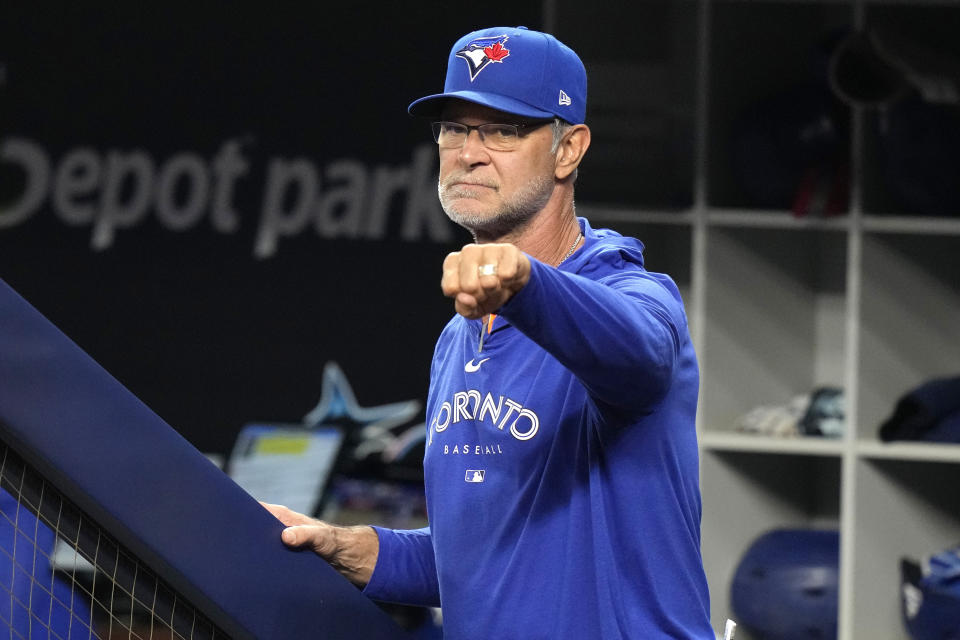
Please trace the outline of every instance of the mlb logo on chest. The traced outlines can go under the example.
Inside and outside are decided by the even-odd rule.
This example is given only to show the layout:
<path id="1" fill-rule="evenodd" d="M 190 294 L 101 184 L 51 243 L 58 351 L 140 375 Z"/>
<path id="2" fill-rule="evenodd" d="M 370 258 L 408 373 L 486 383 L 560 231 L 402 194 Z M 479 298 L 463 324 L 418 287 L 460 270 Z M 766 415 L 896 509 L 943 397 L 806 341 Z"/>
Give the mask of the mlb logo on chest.
<path id="1" fill-rule="evenodd" d="M 469 483 L 480 483 L 484 482 L 485 474 L 485 470 L 466 470 L 465 477 L 465 481 Z"/>

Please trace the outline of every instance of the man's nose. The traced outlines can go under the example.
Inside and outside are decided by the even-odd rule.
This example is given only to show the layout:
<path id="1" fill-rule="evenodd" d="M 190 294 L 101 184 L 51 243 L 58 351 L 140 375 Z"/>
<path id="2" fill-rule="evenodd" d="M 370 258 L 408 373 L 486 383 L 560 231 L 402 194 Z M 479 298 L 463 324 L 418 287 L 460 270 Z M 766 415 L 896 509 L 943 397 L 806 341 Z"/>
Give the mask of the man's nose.
<path id="1" fill-rule="evenodd" d="M 473 130 L 468 132 L 460 151 L 459 157 L 464 164 L 471 165 L 485 162 L 489 160 L 489 155 L 481 137 L 479 130 Z"/>

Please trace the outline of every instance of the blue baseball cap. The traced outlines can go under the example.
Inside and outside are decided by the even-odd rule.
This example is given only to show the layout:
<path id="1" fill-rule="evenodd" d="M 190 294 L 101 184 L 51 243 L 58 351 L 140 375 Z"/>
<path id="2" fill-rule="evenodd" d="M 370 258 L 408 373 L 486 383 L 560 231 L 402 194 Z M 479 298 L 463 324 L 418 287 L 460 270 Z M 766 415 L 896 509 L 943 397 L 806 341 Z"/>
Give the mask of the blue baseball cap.
<path id="1" fill-rule="evenodd" d="M 475 31 L 464 36 L 455 43 L 449 55 L 444 92 L 420 98 L 409 105 L 408 112 L 414 116 L 438 117 L 447 99 L 460 99 L 509 113 L 532 118 L 551 118 L 557 116 L 572 124 L 582 124 L 585 119 L 587 81 L 584 65 L 574 51 L 549 34 L 520 27 L 499 27 Z"/>

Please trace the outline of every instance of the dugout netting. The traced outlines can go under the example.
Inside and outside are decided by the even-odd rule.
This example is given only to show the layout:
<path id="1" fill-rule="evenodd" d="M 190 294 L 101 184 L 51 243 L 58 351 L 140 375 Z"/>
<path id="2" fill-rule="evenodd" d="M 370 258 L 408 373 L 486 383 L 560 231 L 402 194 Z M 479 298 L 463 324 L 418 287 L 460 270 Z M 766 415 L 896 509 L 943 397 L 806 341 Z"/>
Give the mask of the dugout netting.
<path id="1" fill-rule="evenodd" d="M 228 640 L 228 636 L 147 566 L 72 503 L 6 444 L 0 442 L 0 550 L 0 624 L 9 627 L 10 638 L 62 640 L 112 640 L 119 638 L 138 640 Z"/>

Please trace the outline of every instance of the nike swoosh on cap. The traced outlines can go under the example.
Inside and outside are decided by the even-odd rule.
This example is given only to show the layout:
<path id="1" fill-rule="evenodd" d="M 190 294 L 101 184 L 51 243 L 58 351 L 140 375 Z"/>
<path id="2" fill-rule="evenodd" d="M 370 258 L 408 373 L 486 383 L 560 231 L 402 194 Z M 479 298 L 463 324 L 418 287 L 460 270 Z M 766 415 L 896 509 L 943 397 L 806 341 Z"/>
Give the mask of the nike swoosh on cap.
<path id="1" fill-rule="evenodd" d="M 465 364 L 464 371 L 469 373 L 478 371 L 483 363 L 490 359 L 489 357 L 483 359 L 476 363 L 472 360 Z"/>

